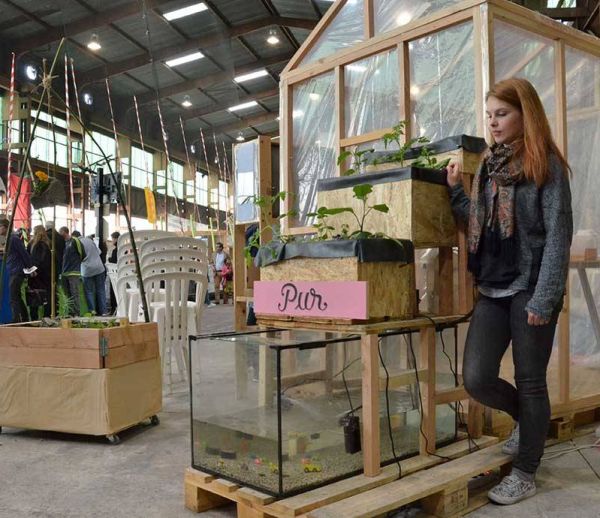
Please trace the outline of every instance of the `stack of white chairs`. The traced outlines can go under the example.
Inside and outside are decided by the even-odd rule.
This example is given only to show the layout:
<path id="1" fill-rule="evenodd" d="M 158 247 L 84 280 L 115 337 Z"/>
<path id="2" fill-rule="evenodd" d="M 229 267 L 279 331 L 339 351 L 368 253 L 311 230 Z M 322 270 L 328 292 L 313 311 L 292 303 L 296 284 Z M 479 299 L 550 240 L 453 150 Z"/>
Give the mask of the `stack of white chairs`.
<path id="1" fill-rule="evenodd" d="M 141 301 L 135 264 L 135 260 L 133 252 L 131 234 L 127 232 L 120 235 L 117 242 L 117 269 L 115 294 L 117 301 L 117 315 L 121 317 L 128 317 L 131 322 L 138 322 L 138 309 Z M 141 262 L 140 250 L 143 243 L 161 237 L 174 236 L 174 233 L 160 230 L 144 230 L 132 232 L 135 240 L 138 251 L 138 256 Z"/>
<path id="2" fill-rule="evenodd" d="M 181 378 L 185 381 L 189 369 L 188 346 L 188 335 L 200 333 L 201 319 L 207 287 L 208 261 L 208 250 L 206 242 L 190 237 L 179 237 L 172 233 L 156 231 L 149 233 L 142 235 L 134 234 L 139 255 L 141 274 L 145 290 L 150 320 L 158 323 L 159 338 L 163 375 L 167 376 L 169 387 L 173 382 L 173 367 L 176 366 Z M 119 314 L 126 313 L 132 322 L 141 318 L 141 303 L 135 265 L 131 251 L 121 254 L 121 246 L 119 241 L 117 290 L 120 308 L 121 301 L 125 301 Z M 130 240 L 123 242 L 130 246 Z"/>

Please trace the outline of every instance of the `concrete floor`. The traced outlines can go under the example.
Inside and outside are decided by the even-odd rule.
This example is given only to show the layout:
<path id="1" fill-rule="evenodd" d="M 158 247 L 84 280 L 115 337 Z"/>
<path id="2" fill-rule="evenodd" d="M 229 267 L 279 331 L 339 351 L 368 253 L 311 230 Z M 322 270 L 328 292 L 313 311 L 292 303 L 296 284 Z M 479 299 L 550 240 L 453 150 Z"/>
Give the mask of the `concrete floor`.
<path id="1" fill-rule="evenodd" d="M 188 518 L 195 515 L 183 507 L 183 472 L 190 465 L 189 422 L 189 403 L 186 385 L 174 387 L 174 394 L 165 395 L 160 427 L 141 426 L 121 434 L 122 443 L 113 447 L 102 439 L 34 431 L 27 431 L 5 428 L 0 436 L 0 518 L 40 517 L 45 518 L 121 517 L 168 518 Z M 503 507 L 490 504 L 470 515 L 474 518 L 522 518 L 600 518 L 600 448 L 576 452 L 543 462 L 538 475 L 538 495 L 515 506 Z M 228 330 L 232 328 L 233 314 L 232 307 L 217 306 L 206 309 L 204 331 Z M 206 518 L 232 518 L 236 516 L 234 505 L 202 514 Z M 594 443 L 595 437 L 591 433 L 573 440 L 574 445 Z M 547 449 L 551 452 L 569 447 L 569 442 Z"/>

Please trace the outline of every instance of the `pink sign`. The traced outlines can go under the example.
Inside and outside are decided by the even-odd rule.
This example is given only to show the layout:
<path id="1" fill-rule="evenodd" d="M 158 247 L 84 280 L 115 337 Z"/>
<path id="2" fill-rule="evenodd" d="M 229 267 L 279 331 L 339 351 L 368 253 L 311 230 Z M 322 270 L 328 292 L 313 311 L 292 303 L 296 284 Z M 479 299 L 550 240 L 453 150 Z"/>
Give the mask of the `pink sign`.
<path id="1" fill-rule="evenodd" d="M 255 281 L 254 286 L 254 310 L 256 314 L 266 314 L 275 315 L 357 319 L 368 319 L 367 281 Z"/>

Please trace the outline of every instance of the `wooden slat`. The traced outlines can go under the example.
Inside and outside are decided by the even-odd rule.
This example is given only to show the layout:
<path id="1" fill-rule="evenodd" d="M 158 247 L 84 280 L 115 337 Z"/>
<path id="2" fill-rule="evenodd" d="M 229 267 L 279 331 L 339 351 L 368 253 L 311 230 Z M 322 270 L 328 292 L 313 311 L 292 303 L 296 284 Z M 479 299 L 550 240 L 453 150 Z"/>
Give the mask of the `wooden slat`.
<path id="1" fill-rule="evenodd" d="M 342 148 L 344 148 L 381 139 L 383 135 L 393 130 L 390 128 L 383 128 L 385 129 L 376 130 L 363 134 L 351 137 L 346 137 L 341 139 L 340 144 Z"/>
<path id="2" fill-rule="evenodd" d="M 430 327 L 420 330 L 420 357 L 419 368 L 428 370 L 426 378 L 420 378 L 420 394 L 422 402 L 422 426 L 423 432 L 419 437 L 421 454 L 434 453 L 436 448 L 436 413 L 435 390 L 436 381 L 435 377 L 436 363 L 436 334 L 434 328 Z"/>
<path id="3" fill-rule="evenodd" d="M 467 399 L 469 397 L 464 388 L 461 386 L 454 388 L 438 391 L 435 394 L 435 401 L 436 405 L 446 404 Z"/>
<path id="4" fill-rule="evenodd" d="M 398 469 L 396 465 L 390 465 L 383 468 L 380 474 L 376 477 L 367 477 L 360 475 L 336 482 L 307 492 L 302 494 L 275 502 L 265 507 L 265 512 L 271 512 L 277 516 L 292 518 L 299 516 L 326 505 L 364 492 L 396 480 L 398 476 Z M 443 462 L 443 458 L 432 456 L 419 456 L 401 461 L 401 468 L 404 476 L 434 466 Z M 439 455 L 448 458 L 457 458 L 469 453 L 471 447 L 468 440 L 462 440 L 442 448 L 438 451 Z M 485 436 L 475 441 L 479 447 L 483 448 L 498 443 L 498 438 Z"/>
<path id="5" fill-rule="evenodd" d="M 451 484 L 467 483 L 469 479 L 483 472 L 494 469 L 511 462 L 513 458 L 501 452 L 502 445 L 496 445 L 470 454 L 466 456 L 426 470 L 405 477 L 401 479 L 363 493 L 315 510 L 308 513 L 308 518 L 363 518 L 374 517 L 442 491 Z"/>

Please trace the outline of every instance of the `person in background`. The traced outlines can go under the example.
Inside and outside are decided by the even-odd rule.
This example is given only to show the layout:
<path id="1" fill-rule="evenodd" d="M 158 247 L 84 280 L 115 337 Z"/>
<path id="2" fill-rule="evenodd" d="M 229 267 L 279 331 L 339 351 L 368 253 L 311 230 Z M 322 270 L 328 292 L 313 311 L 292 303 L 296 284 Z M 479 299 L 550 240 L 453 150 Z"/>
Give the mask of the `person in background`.
<path id="1" fill-rule="evenodd" d="M 82 244 L 77 236 L 71 236 L 68 227 L 60 227 L 59 232 L 65 243 L 61 273 L 61 278 L 65 292 L 72 302 L 70 314 L 73 316 L 80 316 L 80 294 L 81 272 L 81 264 L 86 255 Z"/>
<path id="2" fill-rule="evenodd" d="M 118 245 L 118 240 L 120 236 L 120 232 L 116 231 L 111 234 L 112 246 L 113 244 L 113 246 L 108 262 L 116 264 L 117 263 Z"/>
<path id="3" fill-rule="evenodd" d="M 54 261 L 55 265 L 54 269 L 55 283 L 55 290 L 57 290 L 59 285 L 59 280 L 62 268 L 64 250 L 65 248 L 65 241 L 56 230 L 53 222 L 47 222 L 45 226 L 47 235 L 50 245 L 50 249 L 54 248 Z M 58 299 L 57 295 L 55 298 L 55 306 Z"/>
<path id="4" fill-rule="evenodd" d="M 231 261 L 229 257 L 227 257 L 223 265 L 221 272 L 221 288 L 223 291 L 223 298 L 224 304 L 228 304 L 228 297 L 233 295 L 233 266 Z"/>
<path id="5" fill-rule="evenodd" d="M 107 262 L 115 264 L 117 263 L 118 249 L 118 241 L 120 234 L 117 230 L 111 234 L 112 245 L 113 247 Z M 112 283 L 109 283 L 110 289 L 110 306 L 113 313 L 116 311 L 117 304 L 116 295 L 113 290 Z"/>
<path id="6" fill-rule="evenodd" d="M 27 248 L 31 256 L 33 263 L 37 268 L 37 276 L 33 278 L 29 281 L 29 285 L 30 291 L 34 291 L 38 294 L 32 298 L 31 307 L 31 317 L 36 321 L 38 317 L 38 309 L 40 305 L 44 307 L 44 316 L 50 317 L 50 306 L 49 301 L 51 289 L 51 267 L 52 261 L 50 243 L 48 239 L 46 231 L 41 224 L 33 228 L 33 236 Z"/>
<path id="7" fill-rule="evenodd" d="M 106 270 L 100 255 L 100 251 L 92 239 L 88 237 L 80 237 L 79 232 L 74 231 L 73 236 L 79 238 L 85 252 L 85 256 L 81 263 L 81 273 L 88 310 L 96 315 L 101 316 L 107 313 L 105 288 Z"/>
<path id="8" fill-rule="evenodd" d="M 220 290 L 222 279 L 221 271 L 226 259 L 230 258 L 228 254 L 224 250 L 223 243 L 217 241 L 216 245 L 216 249 L 213 258 L 212 265 L 214 276 L 215 304 L 220 304 Z M 224 294 L 224 303 L 227 303 L 227 296 L 228 295 Z"/>
<path id="9" fill-rule="evenodd" d="M 14 323 L 26 322 L 29 318 L 28 312 L 22 297 L 22 286 L 25 279 L 24 269 L 31 268 L 33 264 L 32 260 L 23 243 L 18 232 L 10 234 L 7 238 L 6 246 L 8 249 L 6 264 L 9 275 L 9 282 L 10 304 L 13 318 L 12 319 Z M 7 236 L 9 231 L 9 221 L 5 219 L 0 220 L 0 235 Z M 37 272 L 33 272 L 30 276 L 35 277 Z"/>

